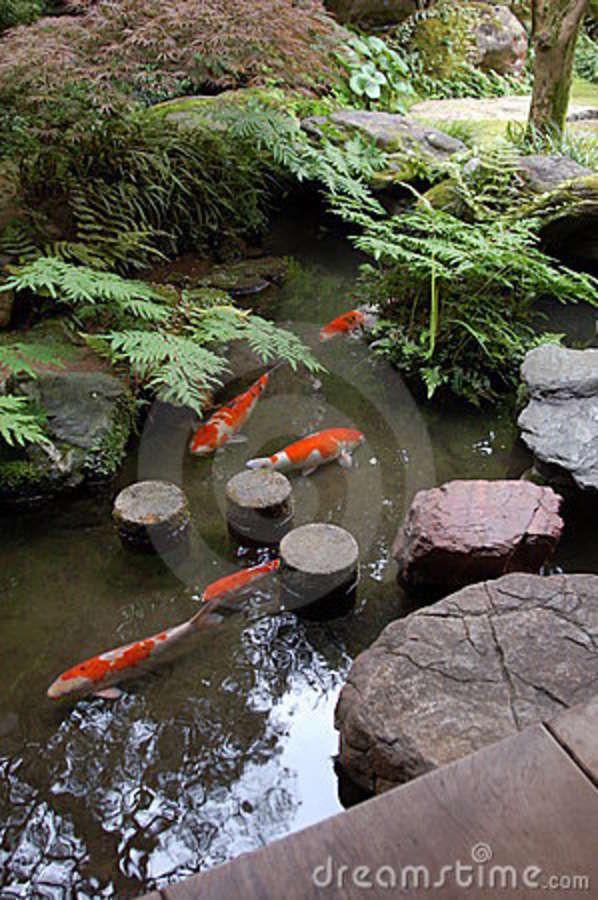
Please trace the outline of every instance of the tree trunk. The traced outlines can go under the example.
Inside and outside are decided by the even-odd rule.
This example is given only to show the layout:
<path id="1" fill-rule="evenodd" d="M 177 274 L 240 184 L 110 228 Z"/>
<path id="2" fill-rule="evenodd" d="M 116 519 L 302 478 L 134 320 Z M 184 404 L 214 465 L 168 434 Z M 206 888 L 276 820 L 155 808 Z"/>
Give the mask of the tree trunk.
<path id="1" fill-rule="evenodd" d="M 572 78 L 574 52 L 579 29 L 589 0 L 532 0 L 532 34 L 535 53 L 533 93 L 528 126 L 541 133 L 560 133 L 564 130 Z"/>

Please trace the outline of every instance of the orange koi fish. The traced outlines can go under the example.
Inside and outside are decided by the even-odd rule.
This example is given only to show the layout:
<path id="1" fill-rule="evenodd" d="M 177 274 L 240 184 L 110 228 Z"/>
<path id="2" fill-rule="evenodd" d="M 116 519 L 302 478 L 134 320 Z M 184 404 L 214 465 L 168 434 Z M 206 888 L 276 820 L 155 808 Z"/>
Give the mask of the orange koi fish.
<path id="1" fill-rule="evenodd" d="M 156 664 L 172 659 L 182 642 L 196 632 L 209 628 L 221 622 L 222 618 L 211 612 L 220 601 L 216 600 L 205 605 L 188 621 L 163 631 L 143 640 L 134 642 L 102 653 L 76 665 L 63 673 L 52 683 L 47 692 L 49 699 L 76 698 L 91 694 L 108 699 L 117 699 L 121 693 L 114 685 L 122 681 L 141 676 Z"/>
<path id="2" fill-rule="evenodd" d="M 330 340 L 340 334 L 347 334 L 365 326 L 365 317 L 363 313 L 358 310 L 352 310 L 339 316 L 331 321 L 320 330 L 320 341 L 324 342 Z"/>
<path id="3" fill-rule="evenodd" d="M 247 467 L 254 469 L 261 468 L 271 468 L 282 472 L 300 469 L 304 475 L 309 475 L 322 465 L 337 460 L 344 468 L 350 468 L 352 464 L 352 451 L 361 445 L 365 439 L 364 435 L 358 430 L 346 428 L 333 428 L 312 434 L 288 446 L 283 450 L 269 457 L 252 459 L 246 463 Z"/>
<path id="4" fill-rule="evenodd" d="M 253 412 L 258 400 L 268 384 L 270 371 L 262 376 L 247 390 L 219 409 L 209 418 L 207 422 L 201 425 L 192 437 L 189 447 L 190 453 L 197 456 L 203 456 L 211 454 L 224 445 L 237 434 Z"/>
<path id="5" fill-rule="evenodd" d="M 229 595 L 243 589 L 266 575 L 278 570 L 280 566 L 280 560 L 276 559 L 271 561 L 244 569 L 223 577 L 210 584 L 203 592 L 201 598 L 203 602 L 211 602 L 215 600 L 222 601 Z"/>

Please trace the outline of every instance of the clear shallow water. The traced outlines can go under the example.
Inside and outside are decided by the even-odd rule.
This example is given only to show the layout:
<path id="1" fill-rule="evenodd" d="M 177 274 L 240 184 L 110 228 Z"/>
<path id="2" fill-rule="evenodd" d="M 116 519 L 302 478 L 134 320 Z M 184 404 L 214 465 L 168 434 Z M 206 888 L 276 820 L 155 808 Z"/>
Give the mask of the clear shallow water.
<path id="1" fill-rule="evenodd" d="M 530 459 L 518 442 L 511 409 L 473 412 L 450 406 L 419 406 L 393 369 L 372 359 L 362 342 L 351 340 L 318 345 L 319 325 L 354 304 L 355 262 L 343 245 L 316 233 L 308 246 L 290 233 L 275 250 L 295 251 L 305 264 L 282 291 L 262 299 L 271 315 L 294 329 L 314 348 L 329 371 L 317 378 L 278 369 L 246 430 L 249 442 L 229 448 L 211 460 L 191 461 L 184 454 L 187 432 L 180 418 L 157 406 L 152 410 L 138 448 L 131 455 L 120 486 L 138 478 L 161 477 L 183 484 L 195 515 L 191 556 L 169 562 L 125 553 L 111 528 L 110 497 L 64 502 L 51 509 L 2 517 L 0 524 L 0 897 L 131 896 L 226 860 L 341 809 L 332 757 L 337 749 L 332 710 L 353 657 L 372 642 L 385 624 L 410 608 L 395 586 L 389 548 L 405 510 L 416 490 L 456 477 L 520 477 Z M 351 472 L 330 465 L 308 479 L 295 478 L 296 522 L 331 521 L 350 529 L 361 543 L 362 578 L 353 614 L 327 623 L 307 623 L 290 614 L 269 615 L 272 587 L 263 584 L 241 612 L 227 616 L 225 624 L 198 639 L 185 656 L 144 679 L 130 683 L 120 701 L 83 700 L 74 706 L 57 707 L 44 694 L 54 675 L 81 658 L 186 619 L 196 610 L 196 591 L 253 555 L 229 541 L 223 519 L 225 483 L 250 457 L 274 451 L 305 432 L 333 425 L 356 425 L 368 437 Z M 567 510 L 568 529 L 555 564 L 567 571 L 595 571 L 591 519 L 583 506 Z M 249 355 L 235 354 L 236 380 L 229 385 L 232 396 L 258 374 Z"/>

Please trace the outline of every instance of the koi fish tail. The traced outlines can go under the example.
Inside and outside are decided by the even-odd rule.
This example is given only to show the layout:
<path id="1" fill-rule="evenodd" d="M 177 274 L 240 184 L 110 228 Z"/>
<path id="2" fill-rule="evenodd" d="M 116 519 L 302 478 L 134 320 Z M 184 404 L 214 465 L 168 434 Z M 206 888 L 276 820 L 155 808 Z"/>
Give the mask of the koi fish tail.
<path id="1" fill-rule="evenodd" d="M 214 613 L 213 611 L 218 604 L 218 597 L 203 604 L 195 615 L 190 619 L 188 624 L 194 628 L 200 630 L 220 624 L 223 620 L 221 616 Z"/>
<path id="2" fill-rule="evenodd" d="M 257 458 L 250 460 L 246 462 L 246 466 L 251 469 L 258 469 L 265 468 L 274 469 L 274 460 L 270 457 L 264 457 L 262 458 Z"/>

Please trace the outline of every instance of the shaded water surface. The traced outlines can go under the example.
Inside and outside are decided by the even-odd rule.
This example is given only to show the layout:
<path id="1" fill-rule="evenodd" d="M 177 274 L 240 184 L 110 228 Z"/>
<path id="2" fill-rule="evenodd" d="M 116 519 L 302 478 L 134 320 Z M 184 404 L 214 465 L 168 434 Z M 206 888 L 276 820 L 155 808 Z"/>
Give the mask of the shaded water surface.
<path id="1" fill-rule="evenodd" d="M 520 477 L 530 460 L 517 441 L 512 409 L 478 412 L 418 405 L 394 370 L 373 358 L 358 340 L 343 340 L 319 347 L 318 326 L 360 300 L 355 293 L 355 261 L 342 244 L 314 239 L 285 289 L 265 299 L 271 315 L 299 333 L 316 351 L 328 370 L 317 378 L 278 369 L 247 430 L 248 442 L 230 447 L 211 460 L 191 461 L 184 454 L 187 433 L 177 418 L 158 406 L 152 410 L 138 448 L 132 453 L 120 485 L 145 477 L 164 477 L 184 485 L 194 513 L 195 529 L 189 558 L 169 561 L 127 554 L 120 547 L 110 522 L 110 498 L 64 502 L 52 509 L 3 517 L 0 523 L 0 897 L 131 896 L 231 858 L 341 809 L 333 762 L 337 741 L 333 726 L 333 707 L 353 657 L 373 641 L 384 625 L 409 608 L 395 586 L 390 550 L 396 529 L 415 491 L 455 477 Z M 361 543 L 362 577 L 356 610 L 345 618 L 324 623 L 305 623 L 289 613 L 269 614 L 272 586 L 263 583 L 239 612 L 227 615 L 223 625 L 200 638 L 185 657 L 130 685 L 115 704 L 91 698 L 70 706 L 53 706 L 44 694 L 55 674 L 84 657 L 186 619 L 196 610 L 198 589 L 256 554 L 229 541 L 223 521 L 224 484 L 252 456 L 265 454 L 310 431 L 335 425 L 355 425 L 367 434 L 354 471 L 328 466 L 308 479 L 294 478 L 298 522 L 331 521 L 350 529 Z M 593 568 L 589 516 L 573 509 L 557 564 L 569 572 Z M 238 354 L 231 396 L 258 374 L 254 361 Z"/>

